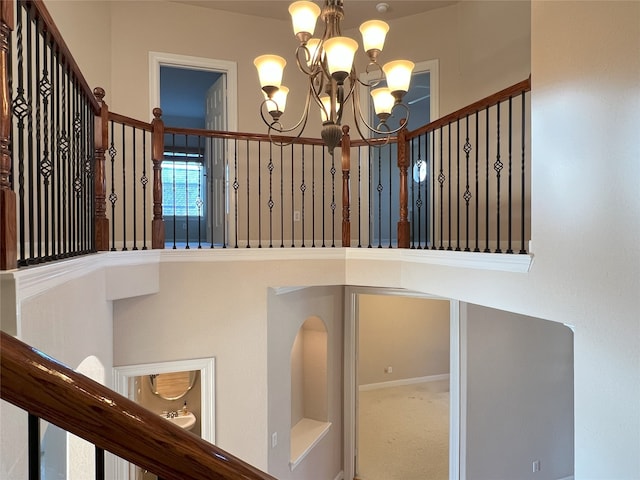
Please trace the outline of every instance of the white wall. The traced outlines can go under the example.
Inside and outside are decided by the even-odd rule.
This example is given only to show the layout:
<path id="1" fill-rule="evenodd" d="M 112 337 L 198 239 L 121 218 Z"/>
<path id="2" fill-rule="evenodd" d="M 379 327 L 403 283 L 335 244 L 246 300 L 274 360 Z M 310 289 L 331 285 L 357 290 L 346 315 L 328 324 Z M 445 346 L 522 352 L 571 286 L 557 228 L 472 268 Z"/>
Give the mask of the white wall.
<path id="1" fill-rule="evenodd" d="M 22 286 L 17 315 L 17 333 L 20 340 L 42 351 L 75 370 L 88 356 L 95 356 L 109 373 L 112 369 L 112 313 L 111 304 L 106 297 L 106 286 L 104 270 L 98 270 L 80 278 L 75 278 L 65 282 L 57 288 L 44 291 L 25 297 L 24 293 L 30 285 Z M 0 431 L 0 478 L 13 479 L 27 478 L 27 413 L 3 401 L 0 405 L 0 416 L 2 420 L 2 427 Z M 105 384 L 112 387 L 111 376 L 108 374 Z"/>
<path id="2" fill-rule="evenodd" d="M 461 309 L 462 338 L 464 361 L 462 382 L 466 385 L 464 407 L 466 411 L 465 437 L 466 457 L 463 461 L 467 479 L 488 480 L 511 478 L 521 480 L 555 480 L 573 475 L 573 336 L 570 329 L 561 324 L 464 303 Z M 540 462 L 541 471 L 533 473 L 532 461 Z"/>
<path id="3" fill-rule="evenodd" d="M 278 445 L 268 450 L 269 473 L 281 480 L 334 479 L 342 469 L 342 403 L 343 303 L 343 287 L 315 287 L 278 295 L 274 290 L 269 291 L 267 320 L 268 326 L 268 394 L 269 398 L 268 425 L 269 440 L 273 433 L 277 433 Z M 316 407 L 305 412 L 304 416 L 317 420 L 327 421 L 332 424 L 328 433 L 311 451 L 294 470 L 290 471 L 290 431 L 293 419 L 291 413 L 291 348 L 298 332 L 304 321 L 314 316 L 324 321 L 327 329 L 327 361 L 324 373 L 326 378 L 324 391 L 328 398 L 324 405 L 310 398 L 309 404 Z M 317 370 L 324 370 L 319 364 Z"/>

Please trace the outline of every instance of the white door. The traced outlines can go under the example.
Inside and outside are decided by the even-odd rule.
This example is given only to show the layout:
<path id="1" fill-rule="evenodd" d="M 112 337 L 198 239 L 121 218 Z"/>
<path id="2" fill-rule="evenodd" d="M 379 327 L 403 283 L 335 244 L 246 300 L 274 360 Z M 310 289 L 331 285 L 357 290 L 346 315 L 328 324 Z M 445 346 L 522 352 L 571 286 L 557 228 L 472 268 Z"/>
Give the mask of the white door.
<path id="1" fill-rule="evenodd" d="M 209 139 L 206 144 L 205 155 L 205 160 L 207 167 L 208 204 L 209 218 L 207 233 L 208 241 L 218 245 L 224 244 L 226 235 L 227 195 L 226 174 L 226 141 L 222 139 Z M 206 130 L 227 130 L 227 108 L 226 75 L 222 74 L 218 79 L 209 89 L 206 96 L 205 124 Z"/>

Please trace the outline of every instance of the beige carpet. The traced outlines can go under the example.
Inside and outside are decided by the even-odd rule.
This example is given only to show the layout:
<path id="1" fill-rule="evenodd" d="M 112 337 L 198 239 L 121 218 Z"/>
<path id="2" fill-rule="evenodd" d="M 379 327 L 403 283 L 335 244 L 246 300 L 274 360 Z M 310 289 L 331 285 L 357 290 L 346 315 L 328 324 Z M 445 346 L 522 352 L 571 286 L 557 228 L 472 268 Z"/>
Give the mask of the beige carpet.
<path id="1" fill-rule="evenodd" d="M 367 480 L 448 480 L 449 422 L 449 384 L 447 380 L 359 392 L 359 418 L 358 479 Z"/>

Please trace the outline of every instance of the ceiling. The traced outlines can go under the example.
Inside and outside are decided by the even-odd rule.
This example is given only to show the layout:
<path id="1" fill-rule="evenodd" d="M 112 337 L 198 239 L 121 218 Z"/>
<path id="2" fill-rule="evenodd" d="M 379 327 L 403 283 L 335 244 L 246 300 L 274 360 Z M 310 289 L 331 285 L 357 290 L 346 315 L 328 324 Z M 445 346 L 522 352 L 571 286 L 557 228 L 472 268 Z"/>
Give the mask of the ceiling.
<path id="1" fill-rule="evenodd" d="M 344 30 L 358 27 L 364 21 L 375 18 L 389 20 L 417 14 L 457 3 L 457 0 L 380 0 L 376 1 L 362 0 L 344 0 L 345 17 L 342 24 Z M 293 1 L 267 0 L 255 0 L 251 1 L 235 0 L 228 1 L 206 0 L 171 0 L 173 2 L 232 12 L 289 21 L 288 6 Z M 375 7 L 381 3 L 385 3 L 389 6 L 386 12 L 380 13 Z M 321 6 L 323 2 L 319 0 L 314 1 Z"/>

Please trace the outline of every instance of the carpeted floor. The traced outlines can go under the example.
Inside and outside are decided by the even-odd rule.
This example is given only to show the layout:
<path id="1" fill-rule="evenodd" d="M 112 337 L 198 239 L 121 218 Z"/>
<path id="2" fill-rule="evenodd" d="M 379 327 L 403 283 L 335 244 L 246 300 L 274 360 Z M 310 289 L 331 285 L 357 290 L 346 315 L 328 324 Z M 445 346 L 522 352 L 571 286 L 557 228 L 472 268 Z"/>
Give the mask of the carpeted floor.
<path id="1" fill-rule="evenodd" d="M 359 416 L 358 479 L 365 480 L 448 480 L 449 442 L 449 382 L 446 380 L 359 392 Z"/>

